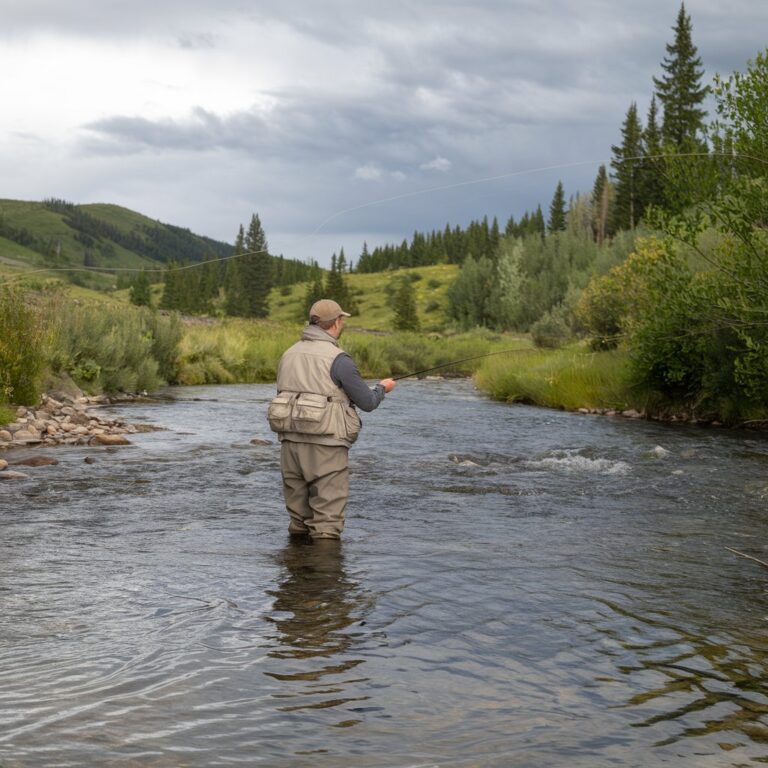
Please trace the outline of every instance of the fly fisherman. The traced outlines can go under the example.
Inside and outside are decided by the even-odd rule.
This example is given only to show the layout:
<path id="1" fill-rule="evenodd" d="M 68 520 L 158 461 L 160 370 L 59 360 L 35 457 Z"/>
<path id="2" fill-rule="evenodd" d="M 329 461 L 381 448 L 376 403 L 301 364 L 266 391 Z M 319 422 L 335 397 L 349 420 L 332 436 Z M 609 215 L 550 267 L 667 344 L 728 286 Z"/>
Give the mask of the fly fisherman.
<path id="1" fill-rule="evenodd" d="M 299 340 L 283 354 L 278 367 L 277 384 L 278 395 L 270 403 L 268 417 L 270 426 L 278 435 L 281 445 L 281 467 L 285 504 L 290 517 L 289 532 L 291 536 L 310 536 L 312 540 L 340 538 L 344 525 L 349 486 L 348 453 L 362 426 L 355 405 L 367 413 L 376 409 L 395 385 L 393 378 L 384 379 L 371 388 L 365 383 L 351 357 L 337 345 L 347 314 L 334 300 L 323 299 L 311 306 L 308 324 Z"/>

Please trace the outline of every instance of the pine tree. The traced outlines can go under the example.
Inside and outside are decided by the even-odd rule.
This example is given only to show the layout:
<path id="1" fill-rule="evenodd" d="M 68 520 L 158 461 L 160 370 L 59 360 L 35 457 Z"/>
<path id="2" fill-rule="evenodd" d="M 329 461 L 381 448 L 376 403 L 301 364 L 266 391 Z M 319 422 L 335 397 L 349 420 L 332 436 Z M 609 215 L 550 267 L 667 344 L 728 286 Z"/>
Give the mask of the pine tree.
<path id="1" fill-rule="evenodd" d="M 151 306 L 151 295 L 149 277 L 143 268 L 135 278 L 130 289 L 130 300 L 132 304 L 139 306 Z"/>
<path id="2" fill-rule="evenodd" d="M 356 312 L 357 306 L 352 296 L 348 286 L 342 275 L 346 265 L 346 261 L 343 249 L 341 249 L 339 256 L 334 253 L 332 257 L 331 265 L 331 269 L 327 276 L 326 286 L 325 289 L 326 293 L 325 298 L 333 299 L 346 311 L 352 313 Z"/>
<path id="3" fill-rule="evenodd" d="M 565 230 L 566 226 L 566 216 L 564 192 L 562 181 L 559 180 L 549 210 L 549 218 L 547 228 L 549 233 L 553 233 Z"/>
<path id="4" fill-rule="evenodd" d="M 655 95 L 651 101 L 645 128 L 642 134 L 643 159 L 640 170 L 639 189 L 639 196 L 643 213 L 650 207 L 662 207 L 665 201 L 664 190 L 664 175 L 665 165 L 663 155 L 663 146 L 662 133 L 658 123 L 658 115 Z"/>
<path id="5" fill-rule="evenodd" d="M 654 84 L 663 108 L 662 134 L 665 145 L 679 152 L 690 152 L 701 146 L 701 135 L 704 127 L 703 120 L 707 113 L 701 106 L 710 89 L 700 83 L 704 73 L 701 58 L 697 56 L 697 50 L 692 41 L 692 29 L 690 16 L 686 14 L 684 4 L 681 4 L 674 29 L 675 38 L 673 43 L 665 45 L 667 54 L 661 64 L 664 74 L 659 78 L 654 78 Z"/>
<path id="6" fill-rule="evenodd" d="M 207 313 L 211 311 L 219 293 L 219 267 L 217 261 L 210 261 L 198 268 L 200 272 L 199 285 L 200 307 L 200 311 Z"/>
<path id="7" fill-rule="evenodd" d="M 638 170 L 641 166 L 643 149 L 642 140 L 643 131 L 637 113 L 637 104 L 632 101 L 622 127 L 622 146 L 612 146 L 613 158 L 611 162 L 615 175 L 616 194 L 615 198 L 613 227 L 614 231 L 625 229 L 634 229 L 642 213 L 639 197 L 639 189 Z"/>
<path id="8" fill-rule="evenodd" d="M 179 310 L 178 266 L 175 261 L 171 261 L 164 273 L 164 287 L 160 303 L 160 308 L 170 310 Z"/>
<path id="9" fill-rule="evenodd" d="M 605 165 L 601 164 L 594 184 L 591 198 L 592 220 L 593 238 L 598 244 L 602 244 L 610 233 L 609 224 L 612 218 L 611 204 L 612 200 L 612 189 Z"/>
<path id="10" fill-rule="evenodd" d="M 326 297 L 325 289 L 323 283 L 323 275 L 318 265 L 311 279 L 307 284 L 307 288 L 304 297 L 302 312 L 300 320 L 306 320 L 309 314 L 310 309 L 314 303 Z"/>
<path id="11" fill-rule="evenodd" d="M 395 315 L 393 324 L 396 331 L 418 331 L 420 327 L 415 298 L 415 292 L 411 281 L 406 275 L 399 280 L 399 285 L 394 298 L 394 309 Z"/>
<path id="12" fill-rule="evenodd" d="M 245 317 L 265 317 L 268 313 L 268 296 L 273 284 L 273 272 L 272 259 L 268 252 L 267 241 L 258 215 L 253 213 L 245 241 L 245 253 L 240 261 L 239 279 L 244 297 Z"/>
<path id="13" fill-rule="evenodd" d="M 326 294 L 325 298 L 332 299 L 341 305 L 344 297 L 344 292 L 343 279 L 338 269 L 338 261 L 336 253 L 332 254 L 330 273 L 328 273 L 326 283 Z"/>
<path id="14" fill-rule="evenodd" d="M 225 278 L 225 292 L 226 296 L 225 307 L 226 314 L 232 316 L 245 316 L 247 311 L 246 299 L 240 269 L 240 262 L 245 249 L 245 238 L 244 229 L 241 224 L 235 242 L 233 256 L 227 263 Z"/>

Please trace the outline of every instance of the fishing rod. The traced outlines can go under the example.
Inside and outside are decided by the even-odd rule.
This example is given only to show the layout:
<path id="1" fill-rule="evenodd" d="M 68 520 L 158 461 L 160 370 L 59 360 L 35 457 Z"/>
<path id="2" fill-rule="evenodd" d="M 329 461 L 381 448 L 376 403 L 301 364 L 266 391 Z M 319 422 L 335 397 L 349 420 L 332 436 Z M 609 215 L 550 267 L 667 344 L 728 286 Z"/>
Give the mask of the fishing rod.
<path id="1" fill-rule="evenodd" d="M 533 351 L 532 349 L 510 348 L 509 349 L 499 350 L 478 355 L 476 355 L 445 363 L 425 369 L 393 377 L 391 377 L 393 381 L 398 381 L 407 378 L 422 375 L 437 370 L 470 361 L 507 353 Z"/>

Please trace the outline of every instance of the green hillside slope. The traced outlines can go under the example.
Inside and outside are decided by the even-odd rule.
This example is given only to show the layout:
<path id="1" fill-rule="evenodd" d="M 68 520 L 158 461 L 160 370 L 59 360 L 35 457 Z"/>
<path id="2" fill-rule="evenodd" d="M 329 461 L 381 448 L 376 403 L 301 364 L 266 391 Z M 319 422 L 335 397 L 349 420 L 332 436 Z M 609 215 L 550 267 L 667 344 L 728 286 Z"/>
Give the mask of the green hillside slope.
<path id="1" fill-rule="evenodd" d="M 0 203 L 0 270 L 29 267 L 50 269 L 50 276 L 57 276 L 78 284 L 104 289 L 115 283 L 114 269 L 162 268 L 172 260 L 192 262 L 231 255 L 232 245 L 195 234 L 186 229 L 159 222 L 120 206 L 105 204 L 76 205 L 59 200 L 37 202 L 2 199 Z"/>

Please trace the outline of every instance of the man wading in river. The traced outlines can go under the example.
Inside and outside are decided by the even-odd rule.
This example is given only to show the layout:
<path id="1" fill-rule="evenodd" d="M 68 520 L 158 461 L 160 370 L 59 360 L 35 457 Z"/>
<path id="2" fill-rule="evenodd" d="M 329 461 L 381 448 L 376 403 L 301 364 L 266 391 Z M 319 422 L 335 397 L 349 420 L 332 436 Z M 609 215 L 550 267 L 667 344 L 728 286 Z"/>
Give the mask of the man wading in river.
<path id="1" fill-rule="evenodd" d="M 362 426 L 354 405 L 367 412 L 375 410 L 395 385 L 394 379 L 384 379 L 371 388 L 362 379 L 351 357 L 338 346 L 338 339 L 342 332 L 345 318 L 350 316 L 335 301 L 324 299 L 313 304 L 309 313 L 309 325 L 304 329 L 301 339 L 284 353 L 278 366 L 277 385 L 278 395 L 270 403 L 268 414 L 270 426 L 281 442 L 281 467 L 285 502 L 290 517 L 289 534 L 293 536 L 309 536 L 313 539 L 339 539 L 343 529 L 349 488 L 348 452 Z"/>

